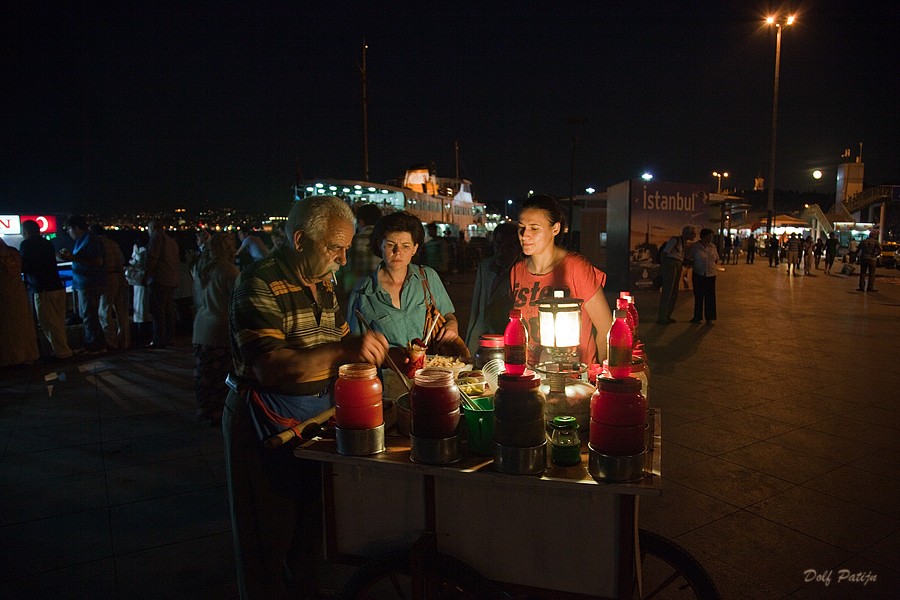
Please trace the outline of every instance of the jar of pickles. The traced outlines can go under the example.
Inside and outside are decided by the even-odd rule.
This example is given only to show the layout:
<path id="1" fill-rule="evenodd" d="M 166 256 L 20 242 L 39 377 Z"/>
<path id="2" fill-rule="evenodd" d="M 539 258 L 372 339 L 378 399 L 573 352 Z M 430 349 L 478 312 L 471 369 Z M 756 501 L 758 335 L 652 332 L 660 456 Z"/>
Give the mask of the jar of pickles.
<path id="1" fill-rule="evenodd" d="M 581 441 L 579 435 L 579 428 L 577 420 L 574 416 L 555 416 L 550 423 L 551 429 L 550 439 L 551 447 L 551 463 L 560 466 L 573 466 L 581 463 Z"/>
<path id="2" fill-rule="evenodd" d="M 410 407 L 412 415 L 411 433 L 414 437 L 433 439 L 449 438 L 455 435 L 460 421 L 460 394 L 451 369 L 426 368 L 418 370 L 414 379 L 414 385 L 410 393 Z"/>
<path id="3" fill-rule="evenodd" d="M 377 375 L 376 366 L 365 363 L 352 363 L 340 366 L 334 389 L 335 411 L 335 418 L 337 426 L 341 428 L 359 430 L 376 428 L 384 422 L 383 413 L 382 384 Z"/>

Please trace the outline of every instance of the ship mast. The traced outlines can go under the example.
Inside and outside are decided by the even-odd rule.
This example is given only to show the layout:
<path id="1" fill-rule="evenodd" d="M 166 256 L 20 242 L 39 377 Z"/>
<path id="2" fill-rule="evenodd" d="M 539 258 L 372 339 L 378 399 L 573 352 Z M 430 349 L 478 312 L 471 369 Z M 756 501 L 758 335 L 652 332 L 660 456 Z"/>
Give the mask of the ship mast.
<path id="1" fill-rule="evenodd" d="M 364 37 L 362 48 L 362 60 L 360 68 L 361 78 L 362 125 L 363 141 L 363 181 L 369 181 L 369 162 L 368 139 L 368 106 L 366 54 L 368 47 Z"/>

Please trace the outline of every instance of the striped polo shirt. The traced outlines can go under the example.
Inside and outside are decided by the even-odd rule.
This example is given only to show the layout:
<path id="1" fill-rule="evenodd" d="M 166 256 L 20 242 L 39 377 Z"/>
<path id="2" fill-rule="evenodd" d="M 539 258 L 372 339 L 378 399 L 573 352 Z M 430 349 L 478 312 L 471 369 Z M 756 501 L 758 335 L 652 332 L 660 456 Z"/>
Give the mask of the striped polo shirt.
<path id="1" fill-rule="evenodd" d="M 235 372 L 242 381 L 251 382 L 255 380 L 251 365 L 260 357 L 270 352 L 285 349 L 310 349 L 339 340 L 350 332 L 330 283 L 318 283 L 315 300 L 308 288 L 302 284 L 294 262 L 287 249 L 278 249 L 266 257 L 250 265 L 242 271 L 236 283 L 231 305 L 230 328 Z M 337 374 L 337 365 L 326 370 L 310 374 L 303 380 L 291 385 L 290 389 L 264 390 L 286 394 L 315 394 L 321 392 Z"/>

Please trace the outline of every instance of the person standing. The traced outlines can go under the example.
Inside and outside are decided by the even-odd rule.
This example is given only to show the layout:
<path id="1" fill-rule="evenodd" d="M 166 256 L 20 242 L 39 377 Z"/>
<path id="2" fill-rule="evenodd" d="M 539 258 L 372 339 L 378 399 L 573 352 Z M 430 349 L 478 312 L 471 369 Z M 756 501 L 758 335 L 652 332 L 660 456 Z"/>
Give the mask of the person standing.
<path id="1" fill-rule="evenodd" d="M 129 288 L 124 272 L 124 260 L 121 249 L 118 244 L 107 236 L 103 227 L 94 223 L 90 228 L 92 234 L 100 240 L 104 251 L 104 266 L 107 278 L 106 287 L 99 300 L 98 311 L 99 320 L 105 336 L 107 347 L 114 350 L 126 350 L 130 345 Z"/>
<path id="2" fill-rule="evenodd" d="M 818 237 L 815 242 L 814 251 L 815 269 L 818 270 L 820 269 L 820 264 L 822 256 L 825 250 L 825 242 L 822 237 Z"/>
<path id="3" fill-rule="evenodd" d="M 466 343 L 472 356 L 478 351 L 480 335 L 487 333 L 502 334 L 509 321 L 509 311 L 512 307 L 512 301 L 510 297 L 509 274 L 512 265 L 519 259 L 521 252 L 516 226 L 508 221 L 497 225 L 493 232 L 493 255 L 480 260 L 477 270 L 466 337 Z"/>
<path id="4" fill-rule="evenodd" d="M 229 311 L 231 298 L 239 271 L 233 262 L 235 246 L 232 235 L 217 233 L 206 241 L 206 250 L 192 267 L 193 285 L 193 302 L 195 310 L 192 332 L 192 340 L 194 359 L 194 381 L 197 418 L 202 421 L 208 421 L 215 427 L 219 427 L 225 400 L 228 390 L 225 380 L 232 363 L 229 334 Z"/>
<path id="5" fill-rule="evenodd" d="M 22 279 L 22 261 L 19 252 L 14 248 L 7 245 L 0 236 L 0 305 L 3 311 L 3 317 L 0 321 L 0 367 L 15 366 L 28 366 L 39 358 L 37 336 L 25 286 Z"/>
<path id="6" fill-rule="evenodd" d="M 135 333 L 138 344 L 146 344 L 148 339 L 152 339 L 152 317 L 149 312 L 147 293 L 147 288 L 144 284 L 145 280 L 147 255 L 146 242 L 143 238 L 133 245 L 131 257 L 126 272 L 126 278 L 133 291 L 133 307 L 132 320 L 135 325 Z"/>
<path id="7" fill-rule="evenodd" d="M 777 238 L 774 234 L 770 233 L 768 239 L 767 246 L 769 267 L 777 267 L 779 263 L 779 242 Z"/>
<path id="8" fill-rule="evenodd" d="M 235 253 L 235 258 L 245 265 L 260 260 L 269 254 L 269 250 L 261 238 L 254 233 L 252 229 L 245 227 L 241 227 L 238 231 L 238 237 L 240 240 L 240 244 Z M 249 261 L 243 259 L 244 255 L 249 256 Z"/>
<path id="9" fill-rule="evenodd" d="M 414 338 L 424 340 L 428 333 L 429 304 L 433 304 L 445 320 L 443 327 L 434 330 L 428 343 L 434 342 L 435 354 L 458 355 L 463 343 L 459 335 L 459 324 L 455 314 L 455 308 L 439 276 L 432 268 L 411 263 L 424 238 L 424 232 L 419 217 L 405 211 L 390 213 L 380 219 L 374 228 L 370 241 L 372 249 L 381 259 L 375 270 L 355 285 L 348 298 L 347 321 L 352 333 L 360 333 L 370 327 L 386 337 L 398 364 L 405 360 L 407 346 Z M 357 312 L 364 318 L 366 322 L 360 322 Z"/>
<path id="10" fill-rule="evenodd" d="M 707 325 L 713 325 L 717 317 L 716 308 L 716 266 L 719 261 L 717 250 L 712 242 L 713 230 L 705 227 L 700 232 L 699 243 L 693 244 L 689 250 L 688 256 L 693 265 L 692 281 L 694 296 L 694 306 L 693 317 L 690 322 L 698 325 L 705 316 Z"/>
<path id="11" fill-rule="evenodd" d="M 803 259 L 804 275 L 811 276 L 812 264 L 812 257 L 814 250 L 814 243 L 811 236 L 808 236 L 803 243 Z"/>
<path id="12" fill-rule="evenodd" d="M 351 335 L 331 284 L 334 271 L 345 265 L 354 232 L 352 211 L 339 197 L 314 196 L 292 204 L 284 230 L 289 244 L 243 270 L 236 283 L 230 310 L 230 334 L 234 366 L 234 384 L 227 396 L 223 417 L 226 472 L 240 599 L 318 598 L 318 568 L 321 557 L 322 525 L 321 467 L 318 462 L 296 459 L 292 453 L 300 440 L 296 439 L 272 450 L 265 448 L 262 441 L 333 406 L 332 388 L 339 366 L 346 363 L 383 364 L 389 346 L 384 335 L 370 330 L 361 336 Z"/>
<path id="13" fill-rule="evenodd" d="M 99 318 L 99 303 L 101 295 L 105 292 L 107 278 L 104 265 L 104 250 L 101 241 L 89 231 L 88 224 L 81 215 L 72 215 L 65 220 L 64 227 L 75 242 L 72 252 L 65 248 L 60 251 L 59 258 L 72 262 L 73 286 L 77 293 L 80 314 L 83 322 L 84 348 L 89 354 L 98 354 L 106 352 L 107 346 L 105 336 Z"/>
<path id="14" fill-rule="evenodd" d="M 148 223 L 149 241 L 147 256 L 145 282 L 148 289 L 148 305 L 153 318 L 153 340 L 146 348 L 153 349 L 163 349 L 173 341 L 176 325 L 176 314 L 174 300 L 174 294 L 179 282 L 179 254 L 177 242 L 167 234 L 165 227 L 155 218 Z"/>
<path id="15" fill-rule="evenodd" d="M 877 259 L 881 252 L 881 247 L 877 239 L 877 232 L 873 230 L 869 232 L 868 237 L 860 243 L 857 252 L 857 257 L 860 267 L 859 282 L 858 291 L 877 291 L 874 287 L 875 282 Z"/>
<path id="16" fill-rule="evenodd" d="M 428 238 L 424 245 L 424 264 L 432 268 L 442 276 L 446 275 L 449 270 L 449 251 L 446 239 L 439 235 L 437 224 L 433 222 L 426 225 Z"/>
<path id="17" fill-rule="evenodd" d="M 747 251 L 746 264 L 754 264 L 756 252 L 757 252 L 757 239 L 755 234 L 751 233 L 747 239 Z"/>
<path id="18" fill-rule="evenodd" d="M 31 219 L 22 222 L 23 239 L 19 249 L 22 261 L 22 269 L 28 290 L 31 295 L 39 327 L 48 341 L 54 354 L 57 359 L 68 359 L 73 353 L 69 346 L 65 321 L 66 313 L 66 292 L 58 271 L 55 250 L 51 242 L 41 236 L 39 224 Z"/>
<path id="19" fill-rule="evenodd" d="M 825 273 L 830 274 L 839 249 L 840 243 L 835 232 L 832 231 L 825 245 Z"/>
<path id="20" fill-rule="evenodd" d="M 799 258 L 801 247 L 801 242 L 796 233 L 791 233 L 787 243 L 787 255 L 786 257 L 787 269 L 786 276 L 796 276 L 799 263 Z"/>
<path id="21" fill-rule="evenodd" d="M 341 283 L 341 287 L 345 294 L 350 294 L 359 279 L 374 272 L 380 264 L 380 259 L 373 251 L 370 241 L 374 227 L 383 214 L 377 205 L 369 203 L 358 207 L 356 213 L 356 229 L 348 255 L 347 266 L 341 269 L 339 273 L 339 279 Z"/>
<path id="22" fill-rule="evenodd" d="M 851 235 L 848 246 L 848 250 L 849 260 L 850 264 L 855 264 L 857 261 L 858 243 L 855 238 Z"/>
<path id="23" fill-rule="evenodd" d="M 577 350 L 578 361 L 587 364 L 601 363 L 606 357 L 606 336 L 612 323 L 612 314 L 604 293 L 606 273 L 597 268 L 585 257 L 557 245 L 555 240 L 565 232 L 565 216 L 556 199 L 546 195 L 534 195 L 524 201 L 518 219 L 518 235 L 524 257 L 513 265 L 510 272 L 510 282 L 514 309 L 518 308 L 528 330 L 529 336 L 527 365 L 539 364 L 542 351 L 540 332 L 539 305 L 555 291 L 562 291 L 567 297 L 584 299 L 581 308 L 581 325 Z"/>
<path id="24" fill-rule="evenodd" d="M 657 324 L 668 324 L 676 322 L 672 317 L 678 295 L 678 286 L 681 279 L 685 256 L 686 244 L 696 238 L 696 228 L 692 225 L 683 226 L 681 236 L 674 236 L 665 243 L 661 252 L 661 261 L 662 287 L 658 310 Z"/>

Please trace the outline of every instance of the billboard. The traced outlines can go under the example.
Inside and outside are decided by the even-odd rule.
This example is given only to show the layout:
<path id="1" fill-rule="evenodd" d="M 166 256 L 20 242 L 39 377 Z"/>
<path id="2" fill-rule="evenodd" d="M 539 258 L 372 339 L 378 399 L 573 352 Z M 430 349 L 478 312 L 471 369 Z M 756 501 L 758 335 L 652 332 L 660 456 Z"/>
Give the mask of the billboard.
<path id="1" fill-rule="evenodd" d="M 631 181 L 629 197 L 629 288 L 635 290 L 652 290 L 652 278 L 659 270 L 659 265 L 655 261 L 657 250 L 673 236 L 680 235 L 684 225 L 693 225 L 699 230 L 708 225 L 708 205 L 710 193 L 707 185 L 664 182 L 647 182 L 636 179 Z"/>
<path id="2" fill-rule="evenodd" d="M 22 222 L 29 220 L 35 221 L 39 225 L 41 234 L 43 235 L 57 233 L 57 220 L 55 215 L 21 215 L 19 218 L 21 223 Z"/>

